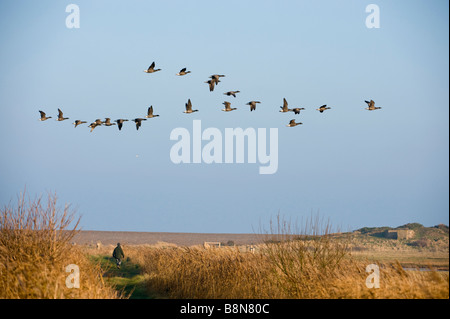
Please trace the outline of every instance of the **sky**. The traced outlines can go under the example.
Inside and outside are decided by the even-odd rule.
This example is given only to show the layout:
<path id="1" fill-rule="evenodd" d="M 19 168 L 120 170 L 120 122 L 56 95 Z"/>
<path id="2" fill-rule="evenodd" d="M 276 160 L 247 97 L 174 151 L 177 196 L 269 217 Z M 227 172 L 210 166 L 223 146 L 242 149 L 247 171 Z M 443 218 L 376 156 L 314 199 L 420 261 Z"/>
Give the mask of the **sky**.
<path id="1" fill-rule="evenodd" d="M 449 222 L 449 2 L 440 0 L 362 1 L 176 1 L 11 1 L 0 1 L 0 150 L 0 205 L 13 204 L 24 189 L 29 197 L 57 194 L 60 207 L 68 202 L 81 219 L 80 228 L 86 230 L 223 233 L 252 233 L 265 226 L 278 214 L 288 219 L 301 219 L 312 214 L 329 220 L 333 226 L 346 230 L 379 226 L 396 227 L 413 221 L 428 226 Z M 261 158 L 252 163 L 246 153 L 243 163 L 205 163 L 174 163 L 170 151 L 182 138 L 170 139 L 171 134 L 181 130 L 189 132 L 188 146 L 192 156 L 194 142 L 203 150 L 214 137 L 225 159 L 225 130 L 237 128 L 255 130 L 259 142 L 265 129 L 266 147 L 277 145 L 277 166 L 274 174 L 260 174 Z M 138 131 L 133 122 L 126 122 L 120 132 L 116 127 L 98 127 L 91 132 L 87 125 L 96 119 L 144 117 L 150 104 L 159 117 L 146 120 Z M 211 140 L 194 141 L 194 123 L 201 123 L 200 133 L 215 131 Z M 374 3 L 379 9 L 379 28 L 367 28 L 374 12 L 365 8 Z M 225 75 L 212 93 L 205 82 L 212 73 Z M 69 28 L 74 12 L 65 9 L 71 3 L 79 7 L 79 28 Z M 291 107 L 305 107 L 301 114 L 279 112 L 284 97 Z M 371 99 L 383 109 L 368 112 L 365 100 Z M 142 72 L 154 61 L 161 71 L 151 74 Z M 183 114 L 188 98 L 198 113 Z M 223 101 L 228 101 L 238 110 L 222 113 Z M 246 103 L 253 100 L 261 102 L 252 113 Z M 58 107 L 69 120 L 56 122 Z M 240 90 L 235 99 L 222 94 L 231 90 Z M 185 67 L 192 73 L 181 77 L 174 74 Z M 53 118 L 40 122 L 39 109 Z M 324 104 L 332 108 L 322 114 L 315 109 Z M 304 123 L 295 127 L 285 127 L 291 119 Z M 89 122 L 75 128 L 72 124 L 75 119 Z"/>

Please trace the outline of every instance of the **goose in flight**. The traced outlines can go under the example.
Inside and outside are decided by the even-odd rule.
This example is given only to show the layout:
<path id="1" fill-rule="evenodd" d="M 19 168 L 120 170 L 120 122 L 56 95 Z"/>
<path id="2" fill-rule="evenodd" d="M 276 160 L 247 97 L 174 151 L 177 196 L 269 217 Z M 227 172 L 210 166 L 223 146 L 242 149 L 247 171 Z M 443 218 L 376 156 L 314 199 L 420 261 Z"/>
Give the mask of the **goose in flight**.
<path id="1" fill-rule="evenodd" d="M 209 80 L 205 82 L 203 82 L 209 84 L 209 89 L 211 93 L 214 89 L 214 85 L 215 87 L 216 81 L 212 79 L 210 80 Z M 217 83 L 219 82 L 221 81 L 217 81 Z"/>
<path id="2" fill-rule="evenodd" d="M 148 118 L 159 117 L 159 115 L 154 115 L 153 112 L 153 108 L 151 105 L 148 109 L 147 115 L 144 117 Z"/>
<path id="3" fill-rule="evenodd" d="M 182 112 L 187 113 L 191 113 L 199 111 L 197 110 L 192 110 L 192 106 L 191 101 L 189 98 L 188 101 L 185 105 L 186 109 L 186 110 Z"/>
<path id="4" fill-rule="evenodd" d="M 91 128 L 90 132 L 91 132 L 98 126 L 99 126 L 101 125 L 95 122 L 94 122 L 92 123 L 87 127 Z"/>
<path id="5" fill-rule="evenodd" d="M 326 110 L 331 108 L 326 106 L 328 105 L 324 105 L 320 106 L 320 107 L 315 110 L 317 110 L 321 113 L 322 113 Z"/>
<path id="6" fill-rule="evenodd" d="M 145 69 L 144 72 L 147 73 L 152 73 L 162 70 L 160 69 L 154 69 L 155 67 L 155 62 L 153 62 L 146 71 Z"/>
<path id="7" fill-rule="evenodd" d="M 141 127 L 141 123 L 144 119 L 144 121 L 148 119 L 142 118 L 137 118 L 132 120 L 136 123 L 136 129 L 139 130 L 140 125 Z"/>
<path id="8" fill-rule="evenodd" d="M 288 103 L 284 97 L 283 99 L 283 106 L 279 108 L 281 108 L 282 109 L 278 112 L 289 112 L 294 110 L 288 108 Z"/>
<path id="9" fill-rule="evenodd" d="M 176 74 L 177 76 L 181 76 L 185 75 L 189 73 L 191 73 L 191 71 L 186 71 L 186 68 L 184 68 L 180 70 L 179 73 Z"/>
<path id="10" fill-rule="evenodd" d="M 65 118 L 63 117 L 63 113 L 58 107 L 58 116 L 57 121 L 62 121 L 68 119 L 70 118 Z"/>
<path id="11" fill-rule="evenodd" d="M 230 91 L 225 93 L 224 94 L 224 95 L 236 97 L 236 93 L 240 93 L 240 91 Z"/>
<path id="12" fill-rule="evenodd" d="M 46 116 L 45 112 L 39 110 L 40 114 L 40 116 L 41 116 L 39 120 L 42 121 L 44 121 L 50 118 L 53 118 L 50 116 L 51 117 L 46 117 Z"/>
<path id="13" fill-rule="evenodd" d="M 71 124 L 74 124 L 74 128 L 75 128 L 79 125 L 84 123 L 88 123 L 85 121 L 77 120 L 76 119 L 74 123 Z"/>
<path id="14" fill-rule="evenodd" d="M 296 124 L 295 119 L 293 119 L 289 122 L 290 123 L 285 126 L 290 127 L 294 127 L 298 125 L 299 125 L 303 124 L 301 122 L 297 123 Z"/>
<path id="15" fill-rule="evenodd" d="M 102 123 L 106 126 L 109 126 L 116 125 L 116 123 L 111 123 L 110 118 L 105 118 L 105 121 Z"/>
<path id="16" fill-rule="evenodd" d="M 250 111 L 256 110 L 256 103 L 262 103 L 259 101 L 251 101 L 249 102 L 245 105 L 250 105 Z"/>
<path id="17" fill-rule="evenodd" d="M 372 100 L 368 101 L 364 101 L 368 104 L 368 106 L 367 108 L 364 108 L 370 111 L 378 109 L 381 109 L 381 107 L 375 107 L 375 102 Z"/>
<path id="18" fill-rule="evenodd" d="M 101 119 L 96 119 L 94 123 L 98 125 L 96 126 L 100 126 L 105 122 L 101 121 Z"/>
<path id="19" fill-rule="evenodd" d="M 231 106 L 231 103 L 226 101 L 222 103 L 225 105 L 225 109 L 222 109 L 222 111 L 228 112 L 234 110 L 238 109 L 237 108 L 233 108 L 229 107 Z"/>
<path id="20" fill-rule="evenodd" d="M 128 121 L 128 119 L 118 119 L 114 121 L 117 122 L 118 128 L 120 131 L 123 125 L 124 121 Z"/>
<path id="21" fill-rule="evenodd" d="M 213 74 L 215 75 L 211 75 L 210 78 L 214 81 L 217 86 L 220 81 L 219 78 L 221 77 L 225 77 L 225 75 Z"/>
<path id="22" fill-rule="evenodd" d="M 300 114 L 301 109 L 302 110 L 305 110 L 305 108 L 293 108 L 292 111 L 296 114 Z"/>

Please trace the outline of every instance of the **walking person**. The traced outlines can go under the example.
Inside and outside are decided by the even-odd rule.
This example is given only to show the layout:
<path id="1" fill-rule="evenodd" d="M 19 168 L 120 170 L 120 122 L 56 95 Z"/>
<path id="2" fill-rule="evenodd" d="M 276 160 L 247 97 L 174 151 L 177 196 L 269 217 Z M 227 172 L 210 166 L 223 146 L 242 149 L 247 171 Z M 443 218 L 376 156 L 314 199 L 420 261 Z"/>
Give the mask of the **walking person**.
<path id="1" fill-rule="evenodd" d="M 117 268 L 120 269 L 120 267 L 123 257 L 124 259 L 124 255 L 121 245 L 120 247 L 120 243 L 118 243 L 113 252 L 113 258 L 115 258 L 116 262 Z"/>

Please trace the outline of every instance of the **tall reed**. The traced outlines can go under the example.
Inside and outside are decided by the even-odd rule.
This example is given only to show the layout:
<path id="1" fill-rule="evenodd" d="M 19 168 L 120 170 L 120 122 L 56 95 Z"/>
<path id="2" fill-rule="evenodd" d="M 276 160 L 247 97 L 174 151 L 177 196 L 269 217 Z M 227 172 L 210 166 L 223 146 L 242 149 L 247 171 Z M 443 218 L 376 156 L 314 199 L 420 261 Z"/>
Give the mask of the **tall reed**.
<path id="1" fill-rule="evenodd" d="M 181 248 L 150 248 L 143 252 L 145 257 L 143 268 L 148 277 L 148 286 L 151 291 L 170 298 L 279 298 L 278 290 L 273 290 L 273 283 L 270 279 L 271 269 L 266 257 L 260 254 L 242 253 L 238 249 L 228 248 L 216 248 L 206 249 L 202 247 L 185 247 Z"/>
<path id="2" fill-rule="evenodd" d="M 146 276 L 149 290 L 163 297 L 174 298 L 274 298 L 329 299 L 346 298 L 350 299 L 383 298 L 449 298 L 449 277 L 447 273 L 413 271 L 408 273 L 398 264 L 378 264 L 380 271 L 380 288 L 369 288 L 366 282 L 369 275 L 366 271 L 367 262 L 356 260 L 350 255 L 349 244 L 350 240 L 343 234 L 338 234 L 332 230 L 330 223 L 318 217 L 312 217 L 300 226 L 277 216 L 276 221 L 271 221 L 269 230 L 261 232 L 265 243 L 259 245 L 254 253 L 242 251 L 236 248 L 171 247 L 167 248 L 155 247 L 138 248 L 139 259 Z"/>
<path id="3" fill-rule="evenodd" d="M 301 226 L 277 215 L 276 221 L 270 221 L 270 228 L 265 233 L 263 251 L 270 261 L 274 269 L 274 274 L 279 286 L 284 290 L 287 296 L 294 298 L 319 298 L 328 295 L 327 289 L 331 289 L 330 283 L 335 277 L 338 270 L 343 267 L 345 259 L 349 257 L 349 240 L 344 236 L 338 239 L 331 235 L 332 228 L 329 221 L 325 221 L 318 216 L 310 216 Z"/>
<path id="4" fill-rule="evenodd" d="M 115 298 L 119 297 L 115 290 L 103 283 L 101 269 L 90 262 L 87 256 L 69 242 L 78 231 L 79 219 L 75 220 L 75 213 L 70 211 L 70 205 L 65 205 L 62 211 L 57 204 L 57 196 L 49 194 L 45 204 L 41 197 L 33 200 L 26 199 L 25 192 L 18 198 L 16 207 L 10 204 L 0 210 L 0 298 Z M 80 288 L 75 288 L 65 284 L 70 273 L 66 272 L 66 267 L 72 264 L 78 265 L 80 273 Z M 67 228 L 74 222 L 72 230 Z"/>

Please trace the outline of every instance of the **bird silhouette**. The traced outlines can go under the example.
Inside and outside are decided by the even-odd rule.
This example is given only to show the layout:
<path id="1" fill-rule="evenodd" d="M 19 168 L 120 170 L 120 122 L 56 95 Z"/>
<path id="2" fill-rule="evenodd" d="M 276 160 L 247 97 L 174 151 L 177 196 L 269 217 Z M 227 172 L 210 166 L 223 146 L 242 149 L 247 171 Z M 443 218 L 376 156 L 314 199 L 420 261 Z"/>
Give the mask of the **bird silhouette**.
<path id="1" fill-rule="evenodd" d="M 159 117 L 159 115 L 154 115 L 153 112 L 153 106 L 151 106 L 148 108 L 147 115 L 144 117 L 148 118 Z"/>
<path id="2" fill-rule="evenodd" d="M 139 130 L 139 128 L 141 125 L 142 121 L 146 121 L 148 119 L 142 118 L 137 118 L 132 120 L 136 123 L 136 130 Z"/>
<path id="3" fill-rule="evenodd" d="M 180 70 L 179 73 L 176 73 L 177 76 L 181 76 L 185 75 L 189 73 L 191 73 L 191 71 L 186 71 L 186 68 L 184 68 Z"/>
<path id="4" fill-rule="evenodd" d="M 39 110 L 40 114 L 41 117 L 40 117 L 39 121 L 44 121 L 50 118 L 53 118 L 50 116 L 51 117 L 46 117 L 46 113 L 42 111 Z"/>
<path id="5" fill-rule="evenodd" d="M 366 107 L 365 109 L 370 111 L 378 109 L 381 109 L 381 107 L 375 107 L 375 102 L 373 100 L 367 101 L 367 100 L 365 101 L 368 105 L 367 109 Z"/>
<path id="6" fill-rule="evenodd" d="M 245 105 L 250 105 L 250 111 L 256 110 L 256 103 L 262 103 L 259 101 L 251 101 L 249 102 Z"/>
<path id="7" fill-rule="evenodd" d="M 217 86 L 219 82 L 220 82 L 219 79 L 221 77 L 225 77 L 225 75 L 213 74 L 215 75 L 211 75 L 210 78 L 214 81 Z"/>
<path id="8" fill-rule="evenodd" d="M 300 113 L 301 110 L 305 110 L 305 108 L 294 108 L 291 110 L 295 113 L 293 114 L 300 114 Z"/>
<path id="9" fill-rule="evenodd" d="M 238 109 L 236 108 L 232 108 L 230 107 L 231 103 L 226 101 L 222 103 L 225 105 L 225 108 L 221 110 L 227 112 Z"/>
<path id="10" fill-rule="evenodd" d="M 149 67 L 148 69 L 143 71 L 143 72 L 148 73 L 152 73 L 162 70 L 160 69 L 154 69 L 155 67 L 155 62 L 153 62 Z"/>
<path id="11" fill-rule="evenodd" d="M 105 121 L 102 123 L 106 126 L 112 126 L 117 124 L 115 123 L 111 123 L 110 118 L 105 118 Z"/>
<path id="12" fill-rule="evenodd" d="M 88 123 L 85 121 L 77 120 L 76 119 L 74 123 L 71 124 L 74 124 L 74 128 L 75 128 L 79 125 L 81 124 Z"/>
<path id="13" fill-rule="evenodd" d="M 236 93 L 240 93 L 240 91 L 227 91 L 229 92 L 225 92 L 224 95 L 231 96 L 235 97 L 236 99 Z"/>
<path id="14" fill-rule="evenodd" d="M 211 93 L 214 89 L 216 82 L 216 81 L 212 79 L 210 80 L 203 82 L 209 84 L 209 89 Z M 220 82 L 219 80 L 218 82 Z"/>
<path id="15" fill-rule="evenodd" d="M 278 112 L 289 112 L 293 110 L 288 108 L 288 103 L 284 97 L 283 99 L 283 106 L 279 108 L 281 108 L 282 109 Z"/>
<path id="16" fill-rule="evenodd" d="M 114 121 L 117 123 L 119 131 L 120 129 L 121 131 L 124 122 L 129 120 L 127 119 L 118 119 Z"/>
<path id="17" fill-rule="evenodd" d="M 298 123 L 295 122 L 295 119 L 293 119 L 289 122 L 290 123 L 286 125 L 289 127 L 295 127 L 295 126 L 303 124 L 303 123 L 300 122 Z"/>
<path id="18" fill-rule="evenodd" d="M 320 107 L 315 110 L 317 110 L 321 113 L 323 113 L 325 110 L 330 109 L 332 108 L 328 107 L 326 106 L 328 105 L 324 105 L 320 106 Z"/>
<path id="19" fill-rule="evenodd" d="M 70 118 L 67 117 L 65 119 L 63 116 L 63 112 L 58 108 L 58 116 L 57 121 L 62 121 Z"/>
<path id="20" fill-rule="evenodd" d="M 184 113 L 189 113 L 198 112 L 198 110 L 192 110 L 192 104 L 190 99 L 188 99 L 188 101 L 185 105 L 186 111 L 185 109 Z"/>
<path id="21" fill-rule="evenodd" d="M 98 126 L 100 126 L 98 123 L 94 122 L 92 123 L 87 127 L 91 128 L 90 132 L 91 132 Z"/>

